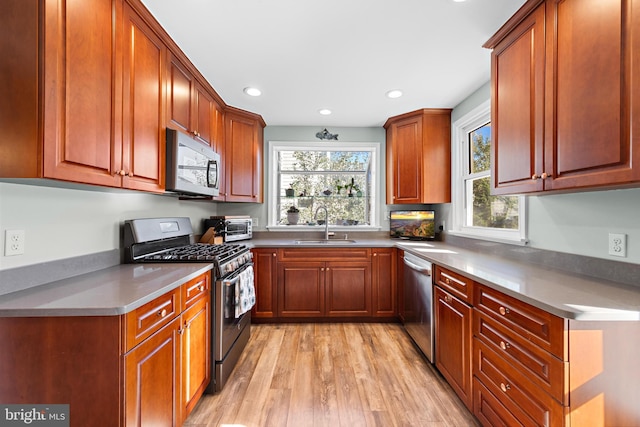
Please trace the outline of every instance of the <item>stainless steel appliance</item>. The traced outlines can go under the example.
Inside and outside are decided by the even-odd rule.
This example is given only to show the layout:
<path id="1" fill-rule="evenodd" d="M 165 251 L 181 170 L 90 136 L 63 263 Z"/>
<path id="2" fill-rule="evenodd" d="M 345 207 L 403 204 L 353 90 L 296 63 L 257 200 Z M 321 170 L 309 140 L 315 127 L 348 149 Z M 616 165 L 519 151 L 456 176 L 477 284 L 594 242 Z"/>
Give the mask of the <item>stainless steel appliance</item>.
<path id="1" fill-rule="evenodd" d="M 433 302 L 432 273 L 432 264 L 425 260 L 409 253 L 405 252 L 404 257 L 404 264 L 405 268 L 404 277 L 404 325 L 405 329 L 430 362 L 433 363 L 434 347 Z"/>
<path id="2" fill-rule="evenodd" d="M 167 128 L 166 133 L 166 191 L 192 195 L 219 196 L 219 190 L 221 169 L 220 162 L 220 156 L 209 147 L 192 139 L 187 135 L 173 129 Z"/>
<path id="3" fill-rule="evenodd" d="M 205 232 L 212 226 L 216 232 L 216 235 L 222 235 L 225 242 L 229 242 L 250 239 L 252 238 L 252 218 L 248 216 L 213 216 L 209 219 L 205 219 L 203 224 Z"/>
<path id="4" fill-rule="evenodd" d="M 130 263 L 138 263 L 189 262 L 212 263 L 214 267 L 212 280 L 215 284 L 212 296 L 212 365 L 216 368 L 206 392 L 214 393 L 222 389 L 235 366 L 250 336 L 250 309 L 255 301 L 253 290 L 253 271 L 252 254 L 247 246 L 240 244 L 230 244 L 214 245 L 197 243 L 191 245 L 192 231 L 190 219 L 182 217 L 154 218 L 127 220 L 124 225 L 125 262 Z"/>

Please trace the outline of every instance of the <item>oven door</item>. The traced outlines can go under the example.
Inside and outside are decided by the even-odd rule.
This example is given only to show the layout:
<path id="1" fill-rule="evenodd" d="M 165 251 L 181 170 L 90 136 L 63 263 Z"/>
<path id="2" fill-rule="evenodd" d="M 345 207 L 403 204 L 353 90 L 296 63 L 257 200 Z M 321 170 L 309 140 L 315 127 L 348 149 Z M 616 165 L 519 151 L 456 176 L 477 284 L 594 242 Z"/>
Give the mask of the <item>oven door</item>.
<path id="1" fill-rule="evenodd" d="M 238 315 L 236 309 L 240 302 L 240 298 L 237 293 L 237 289 L 240 283 L 241 273 L 252 267 L 253 263 L 248 263 L 228 276 L 224 277 L 216 282 L 216 288 L 214 316 L 214 361 L 223 361 L 238 337 L 250 322 L 250 310 Z M 253 288 L 253 276 L 251 273 L 251 285 Z"/>

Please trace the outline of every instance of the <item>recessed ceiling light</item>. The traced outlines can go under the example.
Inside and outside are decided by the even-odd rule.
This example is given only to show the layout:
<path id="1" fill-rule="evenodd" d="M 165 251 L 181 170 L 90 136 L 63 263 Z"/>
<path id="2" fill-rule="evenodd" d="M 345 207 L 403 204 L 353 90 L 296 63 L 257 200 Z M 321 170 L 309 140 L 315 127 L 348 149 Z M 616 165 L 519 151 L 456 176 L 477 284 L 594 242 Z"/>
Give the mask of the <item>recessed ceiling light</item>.
<path id="1" fill-rule="evenodd" d="M 331 110 L 327 109 L 320 109 L 319 112 L 321 115 L 329 115 L 333 112 Z"/>
<path id="2" fill-rule="evenodd" d="M 452 0 L 455 2 L 463 2 L 467 0 L 465 0 Z"/>
<path id="3" fill-rule="evenodd" d="M 252 87 L 245 87 L 243 91 L 248 95 L 251 96 L 256 97 L 261 95 L 261 91 L 259 89 Z"/>
<path id="4" fill-rule="evenodd" d="M 403 92 L 402 91 L 398 89 L 394 89 L 387 92 L 386 95 L 389 98 L 398 98 L 402 96 L 403 94 Z"/>

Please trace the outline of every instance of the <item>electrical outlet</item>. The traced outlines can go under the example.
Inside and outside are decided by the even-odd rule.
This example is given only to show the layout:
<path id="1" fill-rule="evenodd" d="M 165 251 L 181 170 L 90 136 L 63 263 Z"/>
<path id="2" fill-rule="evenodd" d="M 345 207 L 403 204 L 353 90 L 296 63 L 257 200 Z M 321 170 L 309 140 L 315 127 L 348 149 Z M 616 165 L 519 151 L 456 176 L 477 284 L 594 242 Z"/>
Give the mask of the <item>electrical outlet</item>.
<path id="1" fill-rule="evenodd" d="M 5 256 L 11 256 L 24 254 L 25 250 L 25 234 L 24 230 L 5 230 Z"/>
<path id="2" fill-rule="evenodd" d="M 252 226 L 255 227 L 259 227 L 259 219 L 260 218 L 254 217 L 252 219 Z"/>
<path id="3" fill-rule="evenodd" d="M 626 257 L 626 234 L 613 233 L 609 233 L 608 244 L 609 249 L 608 251 L 609 255 L 617 256 L 622 257 Z"/>

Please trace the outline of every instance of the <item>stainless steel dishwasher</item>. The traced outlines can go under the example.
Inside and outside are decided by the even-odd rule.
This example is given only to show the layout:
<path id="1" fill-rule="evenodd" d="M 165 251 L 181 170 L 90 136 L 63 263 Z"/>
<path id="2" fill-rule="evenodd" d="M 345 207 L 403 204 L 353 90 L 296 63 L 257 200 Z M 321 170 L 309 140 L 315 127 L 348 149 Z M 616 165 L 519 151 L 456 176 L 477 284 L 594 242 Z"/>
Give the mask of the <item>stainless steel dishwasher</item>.
<path id="1" fill-rule="evenodd" d="M 411 254 L 405 252 L 404 257 L 405 272 L 404 273 L 404 326 L 406 331 L 428 359 L 433 364 L 434 344 L 433 306 L 432 269 L 432 263 Z"/>

